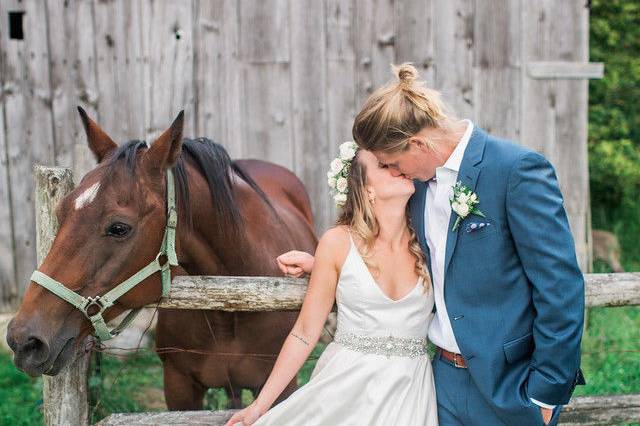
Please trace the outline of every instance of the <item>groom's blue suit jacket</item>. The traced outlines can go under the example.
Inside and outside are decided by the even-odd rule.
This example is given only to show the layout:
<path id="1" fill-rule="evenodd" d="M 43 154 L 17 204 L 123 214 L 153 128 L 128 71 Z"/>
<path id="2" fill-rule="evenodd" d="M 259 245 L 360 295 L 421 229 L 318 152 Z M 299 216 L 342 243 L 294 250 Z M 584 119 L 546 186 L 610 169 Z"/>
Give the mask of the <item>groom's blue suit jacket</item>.
<path id="1" fill-rule="evenodd" d="M 444 297 L 455 337 L 476 386 L 508 424 L 512 424 L 531 398 L 550 404 L 558 405 L 567 404 L 577 383 L 584 383 L 579 367 L 584 308 L 584 281 L 576 259 L 574 244 L 554 169 L 543 156 L 522 146 L 498 139 L 475 127 L 465 152 L 457 179 L 476 192 L 480 200 L 478 207 L 486 216 L 468 215 L 456 231 L 451 231 L 457 214 L 452 211 L 446 243 Z M 429 249 L 425 237 L 426 183 L 415 180 L 416 191 L 410 201 L 411 221 L 430 265 Z M 471 231 L 469 224 L 487 221 L 490 225 Z"/>

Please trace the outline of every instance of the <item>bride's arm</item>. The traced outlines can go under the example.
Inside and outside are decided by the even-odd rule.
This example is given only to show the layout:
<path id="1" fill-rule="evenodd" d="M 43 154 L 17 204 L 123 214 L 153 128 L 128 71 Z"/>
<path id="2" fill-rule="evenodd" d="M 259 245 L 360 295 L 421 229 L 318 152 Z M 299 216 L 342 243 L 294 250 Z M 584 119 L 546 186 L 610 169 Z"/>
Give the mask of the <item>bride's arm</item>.
<path id="1" fill-rule="evenodd" d="M 326 232 L 321 239 L 316 250 L 315 262 L 300 313 L 289 335 L 285 341 L 270 375 L 258 396 L 252 405 L 259 410 L 260 415 L 265 413 L 295 376 L 317 343 L 328 315 L 334 303 L 338 273 L 337 253 L 343 253 L 345 244 L 344 231 L 334 228 Z"/>

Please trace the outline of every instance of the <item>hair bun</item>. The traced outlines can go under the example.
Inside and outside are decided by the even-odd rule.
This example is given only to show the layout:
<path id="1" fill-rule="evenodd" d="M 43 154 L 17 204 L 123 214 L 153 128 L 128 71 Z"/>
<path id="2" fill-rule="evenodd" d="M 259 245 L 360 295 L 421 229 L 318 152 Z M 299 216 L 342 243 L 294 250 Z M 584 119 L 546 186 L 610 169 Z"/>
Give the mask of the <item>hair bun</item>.
<path id="1" fill-rule="evenodd" d="M 409 88 L 418 77 L 418 72 L 416 68 L 410 63 L 404 63 L 397 66 L 392 64 L 392 69 L 394 73 L 398 79 L 398 83 L 400 86 Z"/>

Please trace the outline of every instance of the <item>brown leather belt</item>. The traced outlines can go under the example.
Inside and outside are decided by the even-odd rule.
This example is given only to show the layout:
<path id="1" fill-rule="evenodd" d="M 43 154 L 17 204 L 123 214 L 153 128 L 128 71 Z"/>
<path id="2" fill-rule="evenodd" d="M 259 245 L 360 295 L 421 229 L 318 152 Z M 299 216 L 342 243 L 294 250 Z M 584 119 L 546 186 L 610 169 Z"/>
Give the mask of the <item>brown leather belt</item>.
<path id="1" fill-rule="evenodd" d="M 439 347 L 437 347 L 438 352 L 440 353 L 441 357 L 448 361 L 458 368 L 467 368 L 465 360 L 461 354 L 457 354 L 446 350 Z"/>

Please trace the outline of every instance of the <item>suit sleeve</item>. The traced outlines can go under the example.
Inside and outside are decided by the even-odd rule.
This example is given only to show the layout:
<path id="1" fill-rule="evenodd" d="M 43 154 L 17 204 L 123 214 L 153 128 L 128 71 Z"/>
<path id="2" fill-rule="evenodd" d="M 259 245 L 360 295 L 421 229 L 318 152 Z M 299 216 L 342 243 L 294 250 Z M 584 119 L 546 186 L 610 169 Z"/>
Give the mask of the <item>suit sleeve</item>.
<path id="1" fill-rule="evenodd" d="M 579 375 L 580 349 L 584 316 L 584 279 L 577 263 L 574 242 L 569 226 L 555 172 L 552 165 L 540 153 L 526 152 L 514 165 L 509 175 L 507 198 L 507 215 L 509 228 L 526 275 L 532 287 L 532 300 L 536 313 L 533 325 L 533 335 L 535 344 L 527 386 L 527 393 L 530 398 L 552 405 L 560 405 L 568 402 Z"/>

